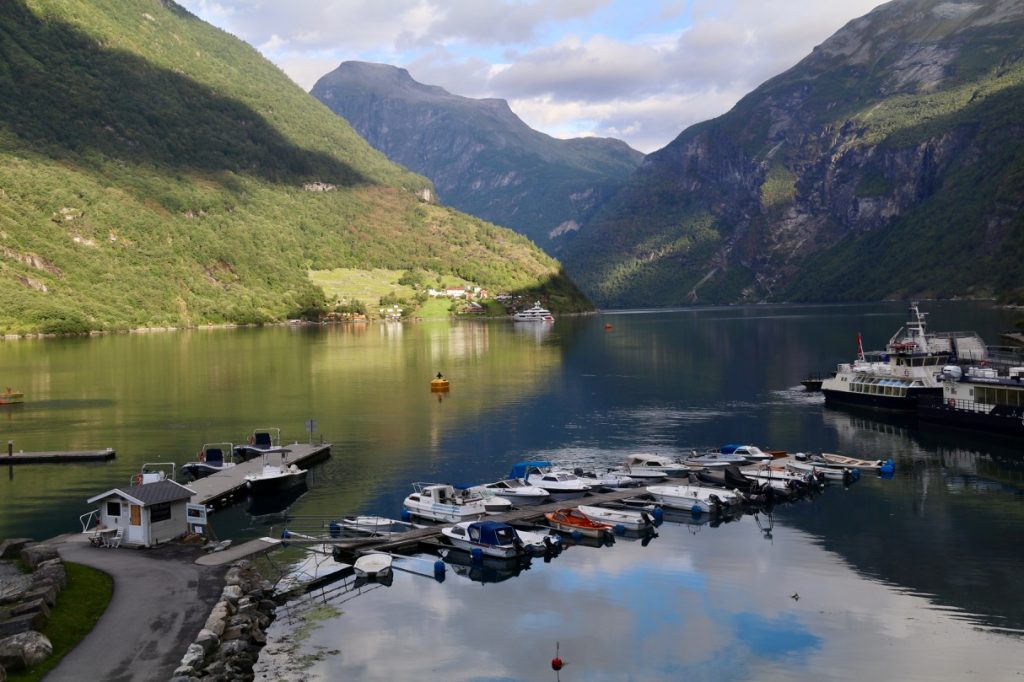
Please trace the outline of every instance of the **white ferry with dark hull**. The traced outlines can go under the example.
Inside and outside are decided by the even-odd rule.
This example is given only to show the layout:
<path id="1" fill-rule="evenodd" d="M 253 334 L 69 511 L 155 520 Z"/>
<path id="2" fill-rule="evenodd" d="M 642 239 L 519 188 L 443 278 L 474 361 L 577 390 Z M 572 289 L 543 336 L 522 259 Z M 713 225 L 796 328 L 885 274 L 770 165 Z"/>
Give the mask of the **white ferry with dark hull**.
<path id="1" fill-rule="evenodd" d="M 945 366 L 962 362 L 980 361 L 986 357 L 986 345 L 975 332 L 927 333 L 925 315 L 914 302 L 910 307 L 910 321 L 889 340 L 885 351 L 865 354 L 858 338 L 858 357 L 853 363 L 840 363 L 834 375 L 822 381 L 821 389 L 828 407 L 840 406 L 894 413 L 916 414 L 919 400 L 931 396 L 939 399 L 942 393 L 941 370 Z"/>
<path id="2" fill-rule="evenodd" d="M 1023 359 L 1019 355 L 1014 358 L 1007 357 L 1001 361 L 991 358 L 987 362 L 965 367 L 951 365 L 943 368 L 941 397 L 929 396 L 920 400 L 918 406 L 918 418 L 925 429 L 934 426 L 971 430 L 995 435 L 1024 437 L 1024 365 Z"/>

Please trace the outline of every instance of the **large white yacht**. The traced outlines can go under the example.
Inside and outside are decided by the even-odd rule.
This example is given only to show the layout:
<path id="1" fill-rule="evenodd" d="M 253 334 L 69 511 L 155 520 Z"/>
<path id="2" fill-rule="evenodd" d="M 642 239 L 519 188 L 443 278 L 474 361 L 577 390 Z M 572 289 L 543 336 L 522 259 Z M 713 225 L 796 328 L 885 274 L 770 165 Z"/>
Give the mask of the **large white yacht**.
<path id="1" fill-rule="evenodd" d="M 858 335 L 858 354 L 855 362 L 839 364 L 834 375 L 822 381 L 821 389 L 827 406 L 842 405 L 889 412 L 912 414 L 916 412 L 918 398 L 925 396 L 942 396 L 941 371 L 945 365 L 984 360 L 987 353 L 986 345 L 975 332 L 927 333 L 926 328 L 925 313 L 921 312 L 917 302 L 912 302 L 909 310 L 911 320 L 888 341 L 885 351 L 865 354 Z"/>
<path id="2" fill-rule="evenodd" d="M 530 308 L 514 313 L 512 317 L 513 321 L 518 322 L 553 322 L 554 318 L 550 311 L 540 306 L 540 302 L 536 301 L 534 305 Z"/>

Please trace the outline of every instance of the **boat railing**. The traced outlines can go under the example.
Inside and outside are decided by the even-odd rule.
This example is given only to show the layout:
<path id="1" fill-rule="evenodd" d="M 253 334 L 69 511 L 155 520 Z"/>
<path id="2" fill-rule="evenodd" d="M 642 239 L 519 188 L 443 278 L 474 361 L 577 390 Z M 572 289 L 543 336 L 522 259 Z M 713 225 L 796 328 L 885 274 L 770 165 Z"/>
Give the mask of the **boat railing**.
<path id="1" fill-rule="evenodd" d="M 146 475 L 159 474 L 162 480 L 175 480 L 176 462 L 147 462 L 142 465 L 139 473 L 133 474 L 129 481 L 131 485 L 136 486 L 146 482 Z M 166 468 L 170 468 L 170 476 L 167 475 Z"/>
<path id="2" fill-rule="evenodd" d="M 269 532 L 270 537 L 278 537 L 291 543 L 305 545 L 326 544 L 349 539 L 368 536 L 389 539 L 393 536 L 406 532 L 416 527 L 414 524 L 391 518 L 391 525 L 384 529 L 372 529 L 367 526 L 359 527 L 345 523 L 346 517 L 313 516 L 289 516 L 285 523 L 272 525 Z"/>

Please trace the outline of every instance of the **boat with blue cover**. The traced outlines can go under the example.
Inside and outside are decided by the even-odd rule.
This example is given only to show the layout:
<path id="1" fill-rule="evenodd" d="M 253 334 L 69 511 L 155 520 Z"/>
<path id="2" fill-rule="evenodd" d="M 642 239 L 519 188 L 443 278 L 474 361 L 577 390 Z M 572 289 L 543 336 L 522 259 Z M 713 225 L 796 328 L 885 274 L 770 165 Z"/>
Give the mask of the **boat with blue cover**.
<path id="1" fill-rule="evenodd" d="M 501 522 L 486 520 L 473 522 L 461 522 L 449 527 L 442 528 L 441 533 L 446 540 L 455 547 L 472 552 L 478 549 L 483 555 L 499 558 L 511 558 L 543 551 L 554 546 L 554 540 L 549 540 L 546 547 L 544 539 L 537 534 L 530 534 L 528 541 L 522 537 L 519 531 L 508 524 Z"/>
<path id="2" fill-rule="evenodd" d="M 227 461 L 225 457 L 234 452 L 234 446 L 230 443 L 212 443 L 204 444 L 197 454 L 196 460 L 185 463 L 179 470 L 194 481 L 235 466 L 235 462 Z"/>

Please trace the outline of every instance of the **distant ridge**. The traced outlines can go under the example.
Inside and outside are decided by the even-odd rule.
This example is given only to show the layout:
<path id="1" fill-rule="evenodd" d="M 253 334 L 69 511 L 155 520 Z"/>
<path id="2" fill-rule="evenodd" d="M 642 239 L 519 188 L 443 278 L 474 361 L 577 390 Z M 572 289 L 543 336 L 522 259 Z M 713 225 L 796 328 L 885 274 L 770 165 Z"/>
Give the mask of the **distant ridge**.
<path id="1" fill-rule="evenodd" d="M 530 128 L 500 99 L 473 99 L 454 95 L 440 87 L 419 83 L 404 69 L 389 65 L 349 61 L 322 77 L 310 92 L 354 127 L 370 144 L 400 164 L 433 180 L 441 201 L 470 214 L 511 228 L 527 236 L 550 253 L 557 253 L 565 235 L 577 229 L 601 203 L 619 189 L 644 156 L 619 140 L 599 138 L 556 139 Z"/>

